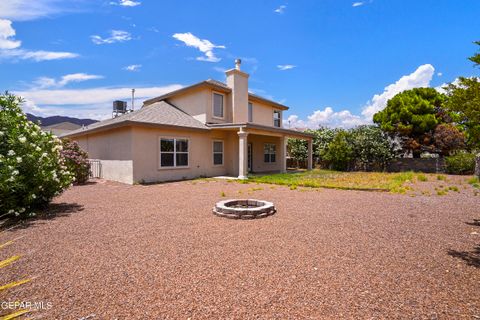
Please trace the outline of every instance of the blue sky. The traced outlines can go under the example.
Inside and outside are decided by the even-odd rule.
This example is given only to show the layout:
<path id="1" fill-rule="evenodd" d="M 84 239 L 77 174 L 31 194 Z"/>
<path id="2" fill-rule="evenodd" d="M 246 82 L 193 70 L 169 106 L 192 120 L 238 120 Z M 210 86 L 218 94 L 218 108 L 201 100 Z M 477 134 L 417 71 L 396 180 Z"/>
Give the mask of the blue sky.
<path id="1" fill-rule="evenodd" d="M 287 125 L 300 127 L 324 125 L 347 127 L 371 121 L 371 115 L 384 107 L 388 98 L 405 89 L 422 86 L 437 87 L 458 77 L 480 75 L 467 58 L 478 49 L 472 42 L 480 39 L 480 0 L 415 0 L 392 0 L 244 1 L 164 1 L 142 0 L 71 1 L 49 0 L 1 0 L 0 5 L 0 89 L 22 94 L 27 100 L 23 109 L 38 115 L 52 115 L 57 114 L 101 119 L 109 116 L 113 99 L 128 99 L 131 87 L 137 89 L 138 106 L 144 99 L 209 78 L 224 80 L 223 70 L 233 67 L 234 58 L 243 58 L 242 69 L 250 74 L 250 89 L 256 93 L 291 106 L 285 117 Z"/>

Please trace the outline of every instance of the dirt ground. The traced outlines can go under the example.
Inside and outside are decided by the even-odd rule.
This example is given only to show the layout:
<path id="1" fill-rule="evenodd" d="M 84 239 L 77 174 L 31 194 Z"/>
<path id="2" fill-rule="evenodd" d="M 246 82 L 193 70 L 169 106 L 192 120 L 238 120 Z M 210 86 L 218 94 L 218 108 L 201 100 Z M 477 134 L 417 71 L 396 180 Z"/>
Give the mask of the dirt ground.
<path id="1" fill-rule="evenodd" d="M 295 190 L 278 186 L 199 180 L 143 186 L 100 181 L 72 188 L 56 199 L 49 210 L 50 216 L 0 233 L 0 243 L 15 240 L 0 250 L 0 261 L 17 254 L 22 258 L 0 270 L 0 285 L 13 281 L 31 278 L 30 282 L 0 292 L 2 301 L 44 302 L 44 307 L 28 315 L 34 319 L 302 319 L 479 319 L 480 312 L 480 196 L 474 196 L 472 186 L 466 185 L 437 196 L 433 181 L 422 182 L 425 192 L 414 195 L 373 192 L 299 188 Z M 230 220 L 212 215 L 212 208 L 216 201 L 230 198 L 254 198 L 275 202 L 278 214 L 259 220 Z"/>

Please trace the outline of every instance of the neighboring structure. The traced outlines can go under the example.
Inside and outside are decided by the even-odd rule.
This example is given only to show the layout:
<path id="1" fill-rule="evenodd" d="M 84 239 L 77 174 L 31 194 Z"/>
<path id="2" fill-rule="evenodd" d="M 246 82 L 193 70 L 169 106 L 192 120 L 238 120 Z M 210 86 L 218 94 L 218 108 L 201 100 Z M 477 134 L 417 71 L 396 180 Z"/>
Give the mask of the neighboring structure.
<path id="1" fill-rule="evenodd" d="M 90 158 L 102 160 L 102 178 L 128 183 L 165 181 L 227 175 L 245 178 L 249 172 L 286 172 L 286 151 L 287 137 L 299 138 L 308 140 L 309 152 L 308 169 L 312 168 L 312 135 L 294 130 L 284 129 L 282 125 L 282 114 L 288 107 L 248 92 L 248 74 L 240 70 L 240 61 L 236 60 L 236 69 L 226 70 L 227 84 L 210 79 L 146 101 L 141 109 L 115 118 L 99 122 L 63 135 L 78 142 L 82 148 L 88 152 Z"/>
<path id="2" fill-rule="evenodd" d="M 50 132 L 53 134 L 57 136 L 64 135 L 72 131 L 80 129 L 83 126 L 74 123 L 68 122 L 63 122 L 55 124 L 48 126 L 41 126 L 42 130 Z"/>

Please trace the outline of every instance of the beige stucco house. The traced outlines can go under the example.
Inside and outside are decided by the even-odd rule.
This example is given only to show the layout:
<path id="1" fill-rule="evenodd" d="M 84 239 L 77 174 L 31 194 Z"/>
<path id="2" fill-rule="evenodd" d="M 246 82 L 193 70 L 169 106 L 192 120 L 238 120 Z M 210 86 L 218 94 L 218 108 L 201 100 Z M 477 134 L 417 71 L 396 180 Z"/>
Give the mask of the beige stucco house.
<path id="1" fill-rule="evenodd" d="M 78 142 L 83 149 L 87 151 L 91 159 L 97 159 L 101 162 L 102 178 L 128 183 L 165 181 L 217 176 L 233 176 L 245 179 L 249 172 L 286 172 L 286 145 L 288 137 L 304 139 L 309 141 L 309 155 L 308 168 L 312 168 L 312 135 L 282 127 L 282 113 L 289 107 L 248 92 L 248 74 L 240 70 L 240 61 L 237 60 L 236 68 L 226 71 L 227 84 L 213 80 L 207 80 L 145 101 L 141 109 L 70 132 L 64 135 Z"/>

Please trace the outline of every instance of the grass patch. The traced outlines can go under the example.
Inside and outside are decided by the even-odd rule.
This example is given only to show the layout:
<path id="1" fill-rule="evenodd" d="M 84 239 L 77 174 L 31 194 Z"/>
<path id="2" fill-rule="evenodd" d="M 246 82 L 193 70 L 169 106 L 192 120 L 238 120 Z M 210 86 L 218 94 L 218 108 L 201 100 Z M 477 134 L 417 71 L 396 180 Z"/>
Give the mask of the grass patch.
<path id="1" fill-rule="evenodd" d="M 446 176 L 442 175 L 437 175 L 437 180 L 444 181 L 446 180 Z"/>
<path id="2" fill-rule="evenodd" d="M 413 172 L 393 173 L 369 172 L 340 172 L 336 171 L 315 169 L 315 170 L 290 173 L 285 173 L 257 176 L 250 176 L 248 182 L 272 184 L 289 186 L 293 190 L 298 187 L 325 188 L 329 188 L 351 190 L 380 191 L 387 191 L 403 193 L 412 188 L 403 186 L 408 182 L 413 182 L 416 176 Z"/>
<path id="3" fill-rule="evenodd" d="M 226 197 L 226 193 L 222 191 L 220 195 L 222 197 Z"/>
<path id="4" fill-rule="evenodd" d="M 420 181 L 424 182 L 428 181 L 428 179 L 426 175 L 422 174 L 418 174 L 417 178 L 419 182 Z"/>
<path id="5" fill-rule="evenodd" d="M 479 178 L 474 176 L 475 177 L 470 178 L 468 181 L 468 182 L 471 186 L 475 188 L 480 189 L 480 180 Z"/>

